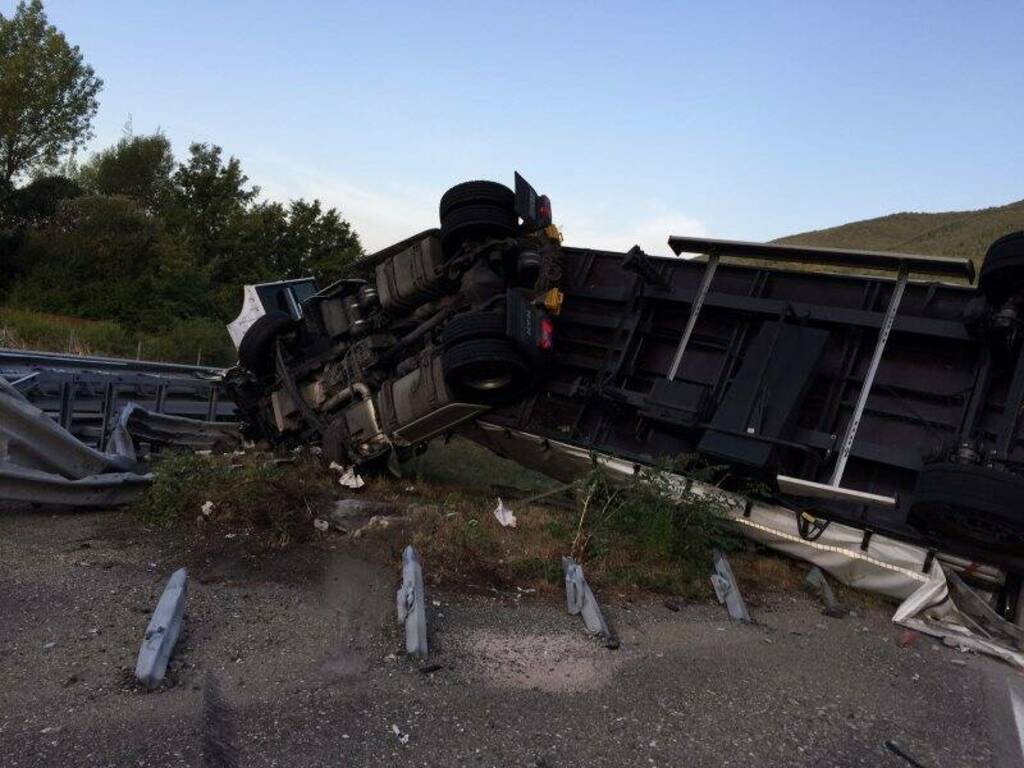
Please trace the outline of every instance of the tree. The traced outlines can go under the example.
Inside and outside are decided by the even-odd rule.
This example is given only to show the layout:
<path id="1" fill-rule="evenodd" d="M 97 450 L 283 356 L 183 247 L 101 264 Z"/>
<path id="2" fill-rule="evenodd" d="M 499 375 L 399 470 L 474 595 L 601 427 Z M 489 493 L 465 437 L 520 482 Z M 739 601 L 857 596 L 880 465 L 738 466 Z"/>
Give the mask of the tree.
<path id="1" fill-rule="evenodd" d="M 47 225 L 57 214 L 63 202 L 80 196 L 83 192 L 74 181 L 62 176 L 46 176 L 34 180 L 29 184 L 18 189 L 8 188 L 0 197 L 0 293 L 4 292 L 21 278 L 27 267 L 23 246 L 28 233 L 33 230 Z"/>
<path id="2" fill-rule="evenodd" d="M 344 267 L 363 254 L 358 236 L 334 208 L 323 211 L 319 200 L 310 202 L 300 199 L 291 202 L 288 212 L 287 225 L 281 245 L 273 264 L 276 272 L 283 277 L 295 277 L 314 276 L 322 286 L 339 279 Z"/>
<path id="3" fill-rule="evenodd" d="M 41 0 L 21 1 L 10 19 L 0 14 L 0 162 L 0 178 L 10 182 L 22 173 L 43 165 L 54 165 L 61 156 L 80 147 L 92 136 L 91 124 L 98 107 L 97 96 L 103 84 L 84 60 L 78 47 L 69 44 L 62 33 L 48 23 Z"/>
<path id="4" fill-rule="evenodd" d="M 7 225 L 13 227 L 35 227 L 42 226 L 57 215 L 63 201 L 80 197 L 83 193 L 82 188 L 73 180 L 63 176 L 40 176 L 28 184 L 11 192 L 6 198 L 0 210 Z"/>
<path id="5" fill-rule="evenodd" d="M 130 328 L 160 329 L 179 318 L 209 315 L 212 309 L 207 278 L 156 217 L 149 214 L 134 201 L 125 197 L 88 196 L 65 202 L 52 222 L 47 226 L 30 232 L 24 247 L 25 261 L 31 265 L 27 275 L 11 291 L 12 302 L 26 307 L 94 319 L 112 319 Z"/>
<path id="6" fill-rule="evenodd" d="M 131 197 L 153 214 L 160 212 L 170 204 L 174 191 L 173 172 L 176 165 L 169 140 L 161 133 L 151 135 L 135 136 L 125 136 L 115 145 L 93 155 L 79 170 L 78 181 L 89 192 L 105 196 L 122 195 Z"/>
<path id="7" fill-rule="evenodd" d="M 212 278 L 218 283 L 230 279 L 239 267 L 238 259 L 245 256 L 238 252 L 239 235 L 243 217 L 259 192 L 259 187 L 248 187 L 248 177 L 242 172 L 239 161 L 234 156 L 223 162 L 221 147 L 196 143 L 190 146 L 190 157 L 180 165 L 173 178 L 178 190 L 178 207 L 171 217 L 174 226 L 184 232 L 192 249 L 210 269 Z"/>

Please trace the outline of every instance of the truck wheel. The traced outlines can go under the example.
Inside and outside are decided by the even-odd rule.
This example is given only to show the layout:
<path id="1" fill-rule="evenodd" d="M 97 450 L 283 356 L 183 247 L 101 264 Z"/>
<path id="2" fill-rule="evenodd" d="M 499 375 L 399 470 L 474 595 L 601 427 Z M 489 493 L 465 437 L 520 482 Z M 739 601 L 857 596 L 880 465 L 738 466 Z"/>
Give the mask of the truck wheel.
<path id="1" fill-rule="evenodd" d="M 1010 473 L 992 468 L 956 463 L 925 464 L 918 477 L 909 512 L 909 522 L 923 532 L 942 538 L 951 538 L 997 550 L 1019 552 L 1024 545 L 1024 508 L 1020 505 L 1024 496 L 1024 479 Z"/>
<path id="2" fill-rule="evenodd" d="M 468 181 L 450 188 L 441 198 L 439 208 L 439 214 L 442 221 L 452 211 L 463 206 L 473 204 L 483 204 L 495 206 L 509 210 L 513 210 L 515 197 L 513 191 L 504 185 L 490 181 Z"/>
<path id="3" fill-rule="evenodd" d="M 1000 304 L 1016 292 L 1024 288 L 1024 230 L 1003 236 L 992 243 L 987 252 L 980 270 L 979 281 L 979 288 L 994 306 Z"/>
<path id="4" fill-rule="evenodd" d="M 496 405 L 509 403 L 521 397 L 528 391 L 533 379 L 531 367 L 512 342 L 502 339 L 473 339 L 456 344 L 443 352 L 442 362 L 446 383 L 458 399 L 473 403 Z"/>
<path id="5" fill-rule="evenodd" d="M 483 338 L 502 339 L 506 337 L 506 319 L 504 313 L 490 312 L 465 312 L 450 319 L 442 330 L 442 345 L 445 350 L 466 340 Z"/>
<path id="6" fill-rule="evenodd" d="M 239 363 L 248 370 L 259 375 L 268 373 L 274 369 L 274 360 L 271 354 L 273 343 L 277 336 L 291 327 L 294 321 L 288 313 L 278 310 L 272 310 L 255 321 L 245 333 L 239 345 L 238 354 Z"/>
<path id="7" fill-rule="evenodd" d="M 509 237 L 515 233 L 517 222 L 517 217 L 514 211 L 503 207 L 491 204 L 473 204 L 461 206 L 450 211 L 441 219 L 441 233 L 444 250 L 449 256 L 453 255 L 460 245 L 468 239 L 475 238 L 484 239 Z"/>

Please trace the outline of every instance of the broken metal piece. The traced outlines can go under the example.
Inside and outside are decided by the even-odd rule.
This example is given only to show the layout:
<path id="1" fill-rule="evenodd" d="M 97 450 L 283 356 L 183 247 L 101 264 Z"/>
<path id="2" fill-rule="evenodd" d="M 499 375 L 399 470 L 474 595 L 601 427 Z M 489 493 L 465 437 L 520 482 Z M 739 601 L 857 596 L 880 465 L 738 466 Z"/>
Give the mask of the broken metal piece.
<path id="1" fill-rule="evenodd" d="M 804 582 L 804 588 L 808 591 L 818 595 L 821 599 L 825 606 L 822 612 L 827 616 L 835 618 L 844 618 L 850 612 L 837 599 L 824 573 L 819 567 L 815 566 L 809 572 Z"/>
<path id="2" fill-rule="evenodd" d="M 725 604 L 732 619 L 748 623 L 752 621 L 740 592 L 729 563 L 724 553 L 715 548 L 712 553 L 715 572 L 711 577 L 712 584 L 719 602 Z"/>
<path id="3" fill-rule="evenodd" d="M 598 603 L 583 574 L 582 566 L 570 557 L 562 557 L 565 579 L 567 603 L 567 610 L 570 615 L 581 615 L 588 632 L 601 635 L 609 648 L 619 648 L 619 642 L 606 621 Z"/>
<path id="4" fill-rule="evenodd" d="M 187 570 L 181 567 L 171 575 L 148 625 L 140 650 L 136 667 L 136 678 L 150 689 L 157 687 L 163 681 L 169 660 L 182 629 L 184 607 L 187 589 Z"/>
<path id="5" fill-rule="evenodd" d="M 421 566 L 415 549 L 410 544 L 403 552 L 402 585 L 397 592 L 396 598 L 398 623 L 405 623 L 406 637 L 406 653 L 425 658 L 428 654 L 427 632 L 424 584 Z"/>

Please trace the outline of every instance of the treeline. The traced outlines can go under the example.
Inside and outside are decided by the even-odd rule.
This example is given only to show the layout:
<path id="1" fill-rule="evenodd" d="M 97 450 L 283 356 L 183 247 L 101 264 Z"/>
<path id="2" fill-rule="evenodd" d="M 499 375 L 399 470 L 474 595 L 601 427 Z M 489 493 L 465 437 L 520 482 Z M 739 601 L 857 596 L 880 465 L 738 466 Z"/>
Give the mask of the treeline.
<path id="1" fill-rule="evenodd" d="M 20 186 L 9 183 L 0 192 L 0 300 L 12 306 L 90 319 L 114 320 L 128 330 L 159 331 L 179 322 L 202 318 L 229 321 L 240 310 L 241 284 L 312 275 L 325 282 L 337 277 L 345 264 L 362 254 L 358 236 L 334 208 L 325 210 L 318 201 L 295 200 L 287 204 L 262 201 L 235 157 L 225 159 L 220 147 L 198 143 L 190 145 L 187 157 L 177 162 L 167 137 L 160 135 L 126 136 L 115 145 L 96 154 L 78 168 L 71 164 L 59 174 L 38 175 Z"/>

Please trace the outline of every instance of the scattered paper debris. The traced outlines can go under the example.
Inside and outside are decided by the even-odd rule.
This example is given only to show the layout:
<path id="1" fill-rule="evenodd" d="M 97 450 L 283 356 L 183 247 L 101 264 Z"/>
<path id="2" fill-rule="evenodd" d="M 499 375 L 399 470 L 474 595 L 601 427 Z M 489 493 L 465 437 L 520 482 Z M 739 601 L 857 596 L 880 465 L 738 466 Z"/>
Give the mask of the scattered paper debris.
<path id="1" fill-rule="evenodd" d="M 315 529 L 321 532 L 325 532 L 329 529 L 330 525 L 328 521 L 321 518 L 315 518 L 313 521 L 313 525 Z"/>
<path id="2" fill-rule="evenodd" d="M 494 516 L 503 527 L 517 527 L 517 520 L 511 509 L 507 507 L 499 496 L 497 505 L 493 512 Z"/>
<path id="3" fill-rule="evenodd" d="M 352 489 L 358 489 L 365 486 L 365 481 L 356 472 L 353 466 L 344 467 L 336 462 L 332 462 L 329 467 L 340 474 L 338 482 L 341 486 Z"/>
<path id="4" fill-rule="evenodd" d="M 204 516 L 210 516 L 214 509 L 214 503 L 210 500 L 206 500 L 201 506 L 201 511 Z"/>

